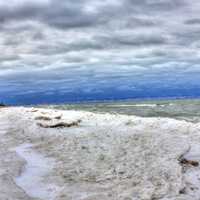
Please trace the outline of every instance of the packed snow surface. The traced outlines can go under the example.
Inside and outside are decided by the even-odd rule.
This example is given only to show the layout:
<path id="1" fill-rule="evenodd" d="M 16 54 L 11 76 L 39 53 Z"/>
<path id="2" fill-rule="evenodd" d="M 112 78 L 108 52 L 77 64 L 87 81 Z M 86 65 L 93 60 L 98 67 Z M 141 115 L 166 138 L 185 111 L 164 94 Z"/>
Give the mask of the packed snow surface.
<path id="1" fill-rule="evenodd" d="M 17 108 L 0 108 L 0 133 L 1 137 L 0 150 L 0 199 L 19 200 L 132 200 L 200 200 L 200 123 L 195 123 L 167 118 L 145 118 L 133 116 L 105 114 L 95 114 L 90 112 L 72 111 L 65 111 L 49 109 L 16 107 Z"/>

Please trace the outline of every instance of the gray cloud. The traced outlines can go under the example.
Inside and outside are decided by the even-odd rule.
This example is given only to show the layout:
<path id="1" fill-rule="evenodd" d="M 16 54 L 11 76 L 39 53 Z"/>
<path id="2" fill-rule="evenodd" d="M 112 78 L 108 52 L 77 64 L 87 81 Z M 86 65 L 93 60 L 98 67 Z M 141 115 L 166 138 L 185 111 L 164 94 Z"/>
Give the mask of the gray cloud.
<path id="1" fill-rule="evenodd" d="M 199 20 L 200 4 L 195 0 L 188 1 L 184 0 L 106 0 L 102 1 L 94 0 L 52 0 L 30 1 L 24 0 L 20 3 L 16 0 L 16 3 L 0 0 L 0 77 L 10 77 L 19 74 L 47 73 L 48 75 L 58 73 L 64 73 L 64 77 L 69 77 L 69 70 L 78 73 L 82 72 L 82 76 L 90 76 L 90 72 L 110 75 L 131 73 L 136 74 L 148 73 L 149 71 L 159 72 L 169 68 L 181 73 L 185 71 L 192 72 L 193 66 L 195 71 L 200 60 L 199 49 L 200 18 Z M 99 67 L 103 71 L 99 73 Z M 83 74 L 86 70 L 89 74 Z"/>

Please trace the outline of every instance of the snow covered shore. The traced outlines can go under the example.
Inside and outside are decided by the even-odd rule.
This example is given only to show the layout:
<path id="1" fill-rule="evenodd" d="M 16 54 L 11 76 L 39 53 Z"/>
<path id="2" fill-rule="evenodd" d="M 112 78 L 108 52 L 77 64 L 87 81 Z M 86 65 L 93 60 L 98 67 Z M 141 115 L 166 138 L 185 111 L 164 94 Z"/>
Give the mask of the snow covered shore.
<path id="1" fill-rule="evenodd" d="M 0 199 L 19 200 L 116 200 L 198 200 L 200 196 L 200 123 L 194 123 L 166 118 L 144 118 L 133 116 L 102 114 L 96 114 L 88 112 L 66 111 L 32 108 L 17 107 L 15 108 L 0 108 L 0 134 L 1 138 L 0 147 L 0 188 Z"/>

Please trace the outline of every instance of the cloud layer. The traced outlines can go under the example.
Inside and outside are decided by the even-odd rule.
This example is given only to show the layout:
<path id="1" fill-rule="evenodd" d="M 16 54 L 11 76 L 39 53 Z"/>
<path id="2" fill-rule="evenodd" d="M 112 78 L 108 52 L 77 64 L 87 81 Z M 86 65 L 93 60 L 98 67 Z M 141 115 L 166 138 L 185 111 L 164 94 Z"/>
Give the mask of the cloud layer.
<path id="1" fill-rule="evenodd" d="M 19 0 L 0 0 L 0 93 L 3 95 L 21 91 L 25 93 L 45 92 L 50 94 L 56 91 L 67 93 L 84 91 L 84 94 L 107 91 L 116 86 L 119 91 L 127 90 L 134 92 L 142 85 L 147 83 L 153 83 L 154 87 L 165 80 L 165 84 L 178 87 L 188 84 L 192 87 L 200 87 L 198 81 L 200 54 L 199 55 L 200 41 L 200 2 L 196 0 L 187 1 L 183 0 L 106 0 L 99 1 L 95 0 Z"/>

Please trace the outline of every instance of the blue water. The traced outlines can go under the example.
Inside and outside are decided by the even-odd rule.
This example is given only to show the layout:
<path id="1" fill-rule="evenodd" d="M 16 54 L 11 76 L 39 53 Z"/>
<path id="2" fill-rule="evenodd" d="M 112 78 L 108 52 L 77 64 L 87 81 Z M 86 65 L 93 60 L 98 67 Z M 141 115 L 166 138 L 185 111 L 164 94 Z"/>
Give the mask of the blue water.
<path id="1" fill-rule="evenodd" d="M 100 74 L 87 70 L 80 73 L 69 71 L 47 73 L 49 72 L 32 74 L 24 74 L 2 77 L 0 79 L 0 102 L 3 102 L 7 104 L 18 105 L 43 104 L 54 104 L 71 103 L 93 101 L 100 101 L 134 99 L 144 99 L 187 98 L 200 98 L 200 73 L 180 73 L 175 71 L 171 72 L 165 71 L 161 73 L 148 71 L 148 73 L 128 73 L 126 74 L 119 71 L 113 71 L 113 74 L 109 74 L 104 73 Z"/>
<path id="2" fill-rule="evenodd" d="M 114 88 L 104 91 L 100 93 L 91 93 L 89 94 L 79 91 L 71 93 L 62 94 L 62 93 L 58 91 L 54 91 L 49 94 L 38 92 L 26 94 L 27 93 L 21 94 L 15 93 L 9 94 L 11 93 L 5 93 L 0 95 L 0 101 L 6 104 L 15 105 L 19 105 L 42 104 L 52 104 L 71 103 L 75 103 L 95 101 L 108 101 L 112 100 L 117 101 L 117 100 L 138 99 L 142 100 L 145 99 L 177 99 L 181 98 L 185 99 L 190 98 L 200 98 L 200 88 L 178 89 L 161 89 L 163 88 L 157 89 L 146 90 L 144 89 L 136 92 L 126 91 L 119 91 Z"/>

